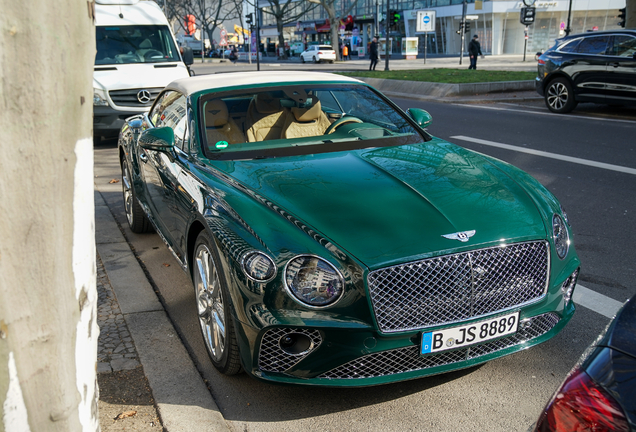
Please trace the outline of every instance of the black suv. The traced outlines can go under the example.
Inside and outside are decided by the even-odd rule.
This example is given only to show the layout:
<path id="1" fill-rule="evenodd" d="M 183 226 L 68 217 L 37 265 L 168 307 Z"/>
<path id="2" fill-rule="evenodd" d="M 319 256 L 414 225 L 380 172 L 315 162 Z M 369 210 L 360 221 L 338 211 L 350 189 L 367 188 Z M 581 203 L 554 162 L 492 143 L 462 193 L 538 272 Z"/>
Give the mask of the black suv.
<path id="1" fill-rule="evenodd" d="M 557 40 L 555 45 L 538 58 L 538 76 L 536 80 L 536 91 L 545 98 L 546 107 L 556 113 L 567 113 L 574 109 L 579 102 L 589 102 L 611 104 L 636 104 L 636 30 L 616 30 L 572 35 Z"/>

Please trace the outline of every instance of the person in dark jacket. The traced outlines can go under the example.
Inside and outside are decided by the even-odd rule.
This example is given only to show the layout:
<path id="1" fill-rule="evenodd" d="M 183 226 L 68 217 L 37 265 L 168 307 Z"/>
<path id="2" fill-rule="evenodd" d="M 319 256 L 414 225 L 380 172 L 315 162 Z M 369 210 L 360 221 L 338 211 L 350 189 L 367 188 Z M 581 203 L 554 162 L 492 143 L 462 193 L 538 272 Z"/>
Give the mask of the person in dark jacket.
<path id="1" fill-rule="evenodd" d="M 478 39 L 478 35 L 475 34 L 469 44 L 468 49 L 470 60 L 470 65 L 468 69 L 476 70 L 477 60 L 478 55 L 482 55 L 480 44 L 477 39 Z"/>
<path id="2" fill-rule="evenodd" d="M 370 58 L 371 62 L 370 65 L 369 70 L 375 70 L 375 68 L 378 62 L 378 44 L 377 39 L 375 36 L 372 40 L 370 47 Z"/>

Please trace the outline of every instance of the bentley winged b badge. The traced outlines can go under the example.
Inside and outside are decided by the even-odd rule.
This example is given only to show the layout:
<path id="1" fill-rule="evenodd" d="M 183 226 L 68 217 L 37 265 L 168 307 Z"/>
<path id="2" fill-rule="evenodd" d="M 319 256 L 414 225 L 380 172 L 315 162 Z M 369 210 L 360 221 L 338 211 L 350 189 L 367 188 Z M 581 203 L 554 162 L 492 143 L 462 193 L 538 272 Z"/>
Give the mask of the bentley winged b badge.
<path id="1" fill-rule="evenodd" d="M 458 240 L 462 242 L 467 242 L 471 236 L 472 237 L 476 232 L 476 230 L 472 230 L 468 231 L 458 232 L 450 234 L 442 235 L 442 237 L 449 239 Z"/>

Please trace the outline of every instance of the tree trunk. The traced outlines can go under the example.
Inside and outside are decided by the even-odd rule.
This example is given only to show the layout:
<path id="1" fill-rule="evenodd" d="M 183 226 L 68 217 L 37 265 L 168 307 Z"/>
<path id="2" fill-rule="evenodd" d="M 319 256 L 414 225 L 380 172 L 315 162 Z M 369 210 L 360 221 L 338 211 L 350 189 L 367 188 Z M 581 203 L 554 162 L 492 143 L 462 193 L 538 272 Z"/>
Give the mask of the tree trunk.
<path id="1" fill-rule="evenodd" d="M 335 9 L 333 1 L 331 4 L 327 4 L 323 3 L 323 7 L 324 7 L 329 17 L 330 23 L 331 43 L 334 50 L 336 54 L 336 60 L 341 60 L 341 53 L 339 47 L 339 27 L 340 21 L 336 14 Z"/>
<path id="2" fill-rule="evenodd" d="M 3 30 L 0 34 L 3 61 L 0 66 L 0 128 L 3 132 L 3 154 L 0 160 L 0 239 L 0 412 L 0 432 L 98 431 L 96 376 L 97 338 L 94 223 L 92 105 L 92 78 L 95 53 L 94 2 L 75 0 L 33 0 L 26 2 L 0 0 L 0 7 L 3 12 Z"/>
<path id="3" fill-rule="evenodd" d="M 626 22 L 625 29 L 636 29 L 636 0 L 626 0 Z"/>
<path id="4" fill-rule="evenodd" d="M 278 46 L 283 49 L 282 54 L 277 53 L 279 59 L 285 60 L 287 59 L 287 55 L 285 49 L 285 44 L 283 30 L 283 25 L 282 21 L 278 20 L 277 20 L 278 40 Z"/>

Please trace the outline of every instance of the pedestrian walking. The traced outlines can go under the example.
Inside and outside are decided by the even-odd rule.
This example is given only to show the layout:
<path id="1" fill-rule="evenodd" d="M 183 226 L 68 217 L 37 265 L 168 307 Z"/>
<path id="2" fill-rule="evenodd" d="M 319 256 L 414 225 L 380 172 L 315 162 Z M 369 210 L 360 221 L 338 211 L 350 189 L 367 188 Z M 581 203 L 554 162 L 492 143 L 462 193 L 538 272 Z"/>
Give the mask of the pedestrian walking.
<path id="1" fill-rule="evenodd" d="M 469 44 L 468 49 L 470 60 L 470 65 L 468 69 L 476 70 L 477 60 L 478 55 L 483 56 L 481 49 L 480 44 L 477 39 L 479 35 L 475 34 Z"/>
<path id="2" fill-rule="evenodd" d="M 342 46 L 342 52 L 343 60 L 346 60 L 348 56 L 348 47 L 346 44 Z"/>
<path id="3" fill-rule="evenodd" d="M 376 66 L 378 62 L 378 44 L 377 39 L 375 36 L 372 40 L 370 47 L 370 58 L 371 62 L 370 65 L 369 70 L 375 70 Z"/>

